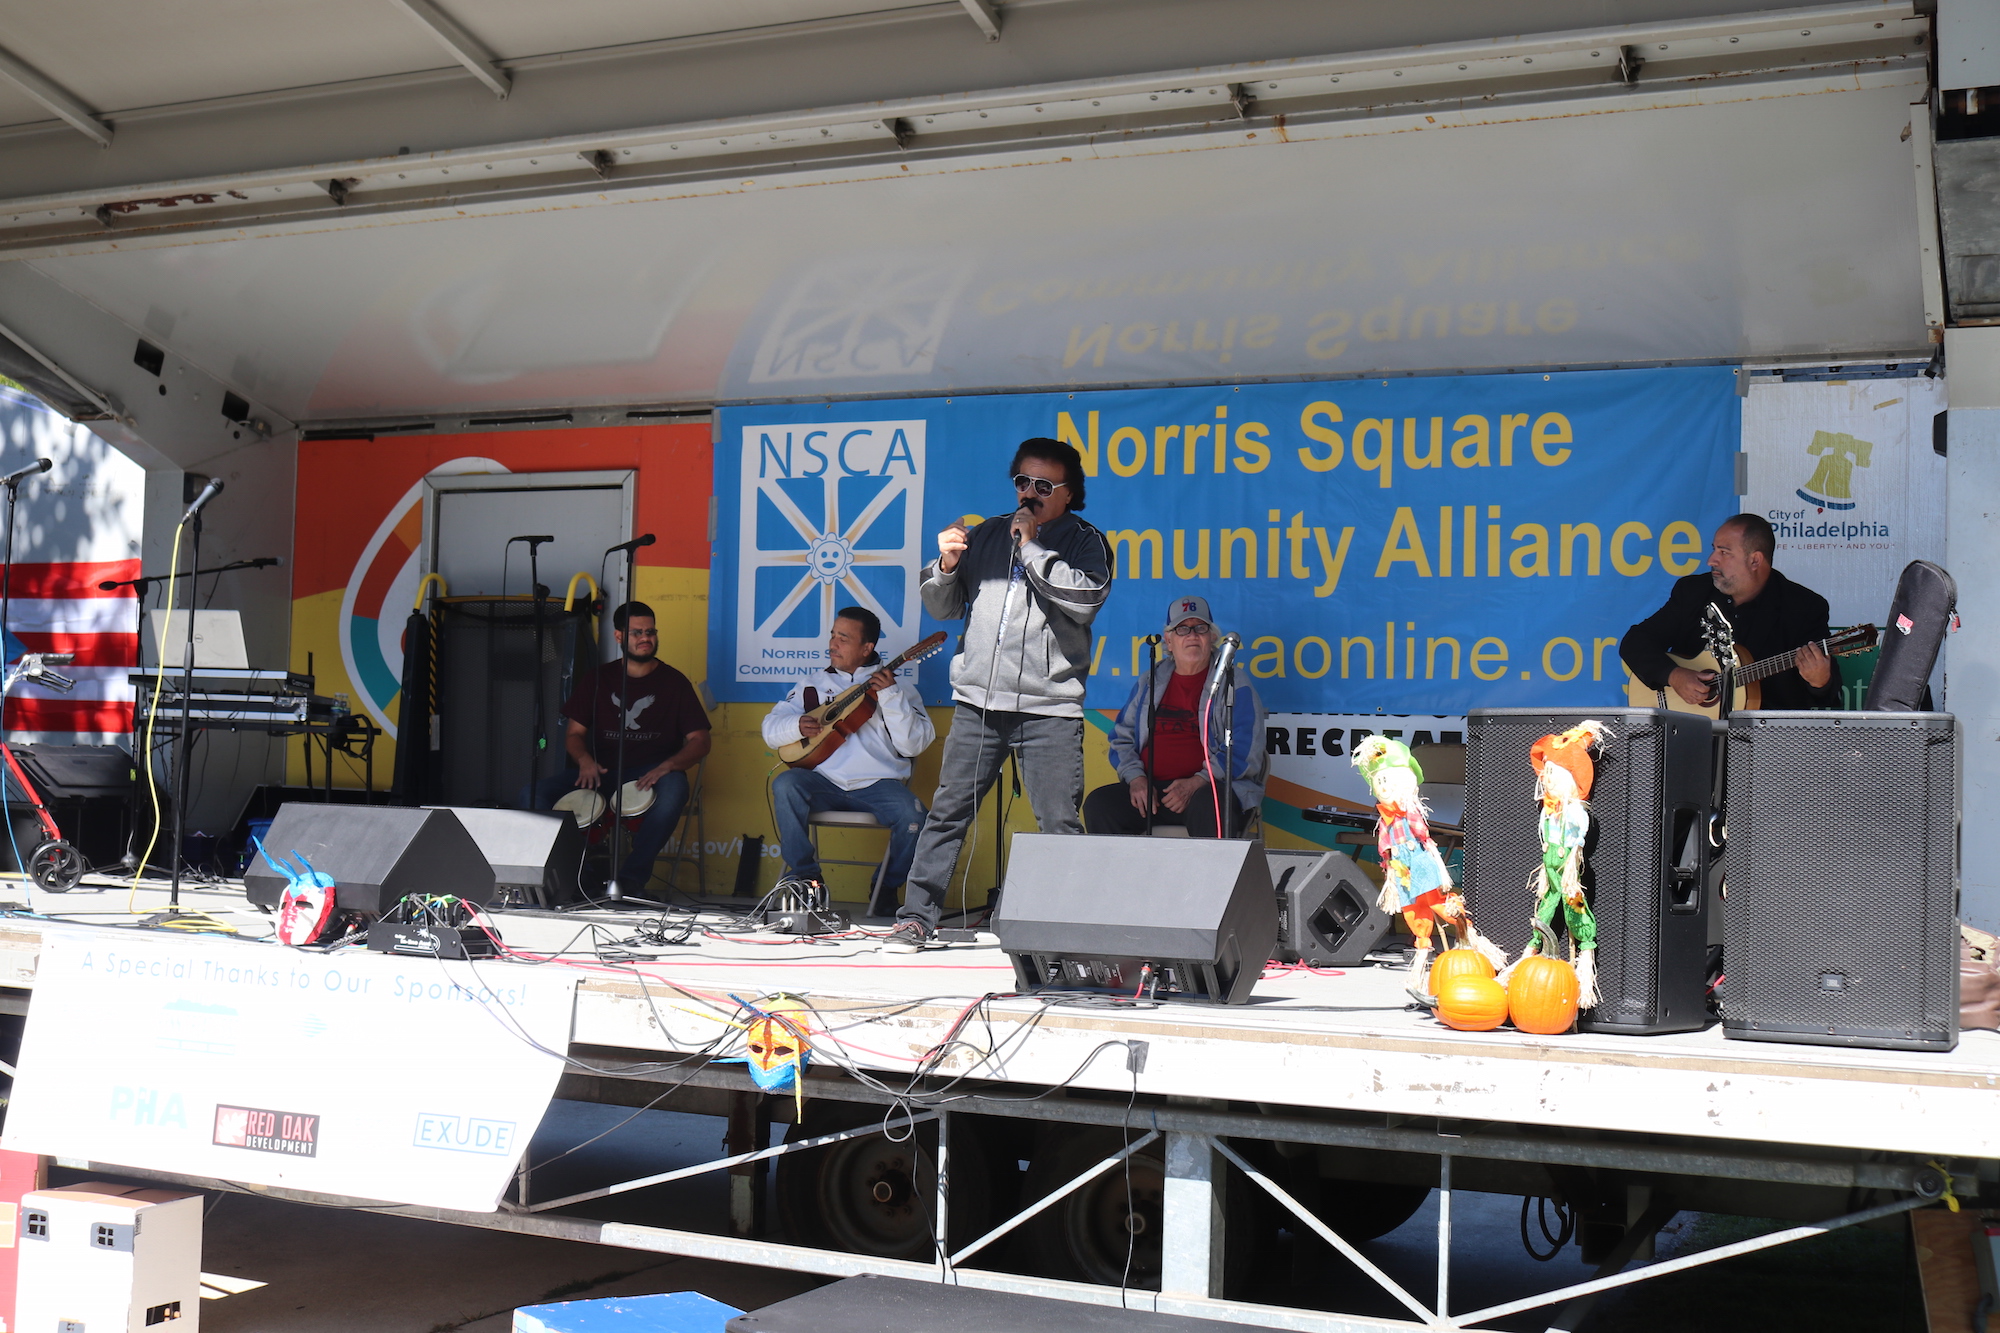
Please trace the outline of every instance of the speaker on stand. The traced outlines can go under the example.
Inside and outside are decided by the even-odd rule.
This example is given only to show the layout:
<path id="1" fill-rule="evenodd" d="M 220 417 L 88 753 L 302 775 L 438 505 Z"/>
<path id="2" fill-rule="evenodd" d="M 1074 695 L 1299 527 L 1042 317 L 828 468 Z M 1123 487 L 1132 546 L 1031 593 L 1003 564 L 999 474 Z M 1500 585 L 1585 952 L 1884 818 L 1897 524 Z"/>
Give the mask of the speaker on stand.
<path id="1" fill-rule="evenodd" d="M 1958 760 L 1955 718 L 1943 713 L 1752 711 L 1729 720 L 1729 911 L 1724 1000 L 1724 1035 L 1730 1038 L 1910 1050 L 1950 1050 L 1958 1038 L 1957 826 Z"/>
<path id="2" fill-rule="evenodd" d="M 1707 1024 L 1706 980 L 1709 904 L 1708 817 L 1712 796 L 1712 723 L 1706 717 L 1663 710 L 1616 707 L 1590 710 L 1481 709 L 1468 714 L 1463 886 L 1469 910 L 1482 933 L 1516 958 L 1529 940 L 1533 897 L 1528 878 L 1541 864 L 1535 779 L 1528 755 L 1534 741 L 1594 718 L 1610 729 L 1589 800 L 1593 818 L 1585 846 L 1583 884 L 1597 920 L 1599 1005 L 1579 1016 L 1580 1030 L 1643 1034 L 1698 1030 Z"/>

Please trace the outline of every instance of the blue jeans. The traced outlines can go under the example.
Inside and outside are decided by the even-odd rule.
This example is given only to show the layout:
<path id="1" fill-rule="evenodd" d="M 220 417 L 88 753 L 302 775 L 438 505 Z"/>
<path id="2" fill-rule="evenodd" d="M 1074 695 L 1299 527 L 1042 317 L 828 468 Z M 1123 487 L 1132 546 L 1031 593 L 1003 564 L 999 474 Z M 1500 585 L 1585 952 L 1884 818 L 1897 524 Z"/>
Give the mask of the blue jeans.
<path id="1" fill-rule="evenodd" d="M 981 799 L 998 778 L 1010 749 L 1018 754 L 1021 777 L 1042 834 L 1077 834 L 1083 832 L 1078 810 L 1083 798 L 1082 719 L 978 709 L 959 701 L 946 742 L 932 811 L 920 836 L 898 921 L 917 920 L 934 932 L 942 916 L 948 888 L 969 825 Z"/>
<path id="2" fill-rule="evenodd" d="M 686 772 L 676 771 L 664 775 L 654 786 L 655 802 L 638 820 L 638 827 L 624 835 L 628 851 L 615 876 L 623 892 L 642 893 L 652 876 L 654 865 L 678 824 L 689 798 L 689 782 Z M 531 794 L 523 791 L 522 807 L 534 810 L 553 810 L 556 801 L 576 787 L 579 769 L 571 768 L 539 780 Z M 610 790 L 609 776 L 601 780 L 600 792 Z"/>
<path id="3" fill-rule="evenodd" d="M 790 874 L 824 882 L 808 827 L 808 814 L 817 810 L 867 811 L 889 830 L 887 865 L 882 881 L 885 892 L 904 884 L 927 811 L 904 783 L 888 778 L 849 792 L 812 769 L 789 769 L 772 780 L 772 798 L 782 854 Z"/>

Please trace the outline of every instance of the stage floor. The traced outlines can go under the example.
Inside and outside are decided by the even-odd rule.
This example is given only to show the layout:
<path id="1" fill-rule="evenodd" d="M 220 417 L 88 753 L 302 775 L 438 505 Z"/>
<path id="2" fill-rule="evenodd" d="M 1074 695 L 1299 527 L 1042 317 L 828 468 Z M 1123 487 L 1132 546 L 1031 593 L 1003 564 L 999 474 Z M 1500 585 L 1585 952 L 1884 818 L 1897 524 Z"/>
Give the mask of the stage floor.
<path id="1" fill-rule="evenodd" d="M 495 912 L 490 918 L 510 957 L 441 964 L 466 985 L 490 984 L 494 973 L 518 966 L 575 969 L 580 979 L 572 1047 L 587 1051 L 668 1052 L 705 1049 L 741 1002 L 783 991 L 806 998 L 814 1013 L 816 1064 L 860 1068 L 891 1084 L 918 1071 L 984 1082 L 1263 1103 L 1271 1106 L 1689 1137 L 1714 1141 L 2000 1159 L 2000 1032 L 1966 1031 L 1954 1052 L 1922 1053 L 1725 1039 L 1722 1028 L 1662 1036 L 1454 1032 L 1407 1003 L 1400 966 L 1267 973 L 1246 1006 L 1217 1006 L 1176 1000 L 1134 1005 L 1096 996 L 1011 996 L 1013 970 L 991 936 L 908 955 L 878 952 L 879 926 L 820 941 L 731 932 L 730 908 L 704 909 L 683 944 L 651 945 L 637 935 L 652 922 L 678 936 L 689 916 L 645 911 Z M 164 890 L 93 881 L 64 896 L 30 889 L 29 911 L 0 922 L 0 986 L 30 989 L 44 929 L 131 929 L 166 902 Z M 238 928 L 217 947 L 276 948 L 271 917 L 244 902 L 239 884 L 184 887 L 181 900 Z M 1145 1042 L 1143 1072 L 1128 1072 L 1126 1051 Z M 24 886 L 13 881 L 0 894 L 18 902 Z M 933 1052 L 954 1029 L 958 1038 L 940 1058 Z"/>

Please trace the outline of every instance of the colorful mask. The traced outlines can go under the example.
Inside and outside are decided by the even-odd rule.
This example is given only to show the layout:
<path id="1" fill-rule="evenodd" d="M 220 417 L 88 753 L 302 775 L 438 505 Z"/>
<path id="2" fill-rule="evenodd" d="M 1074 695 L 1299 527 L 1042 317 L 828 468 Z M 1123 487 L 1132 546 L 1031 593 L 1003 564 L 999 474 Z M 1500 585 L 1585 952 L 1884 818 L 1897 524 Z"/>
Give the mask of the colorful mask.
<path id="1" fill-rule="evenodd" d="M 809 1012 L 805 1004 L 795 996 L 777 994 L 750 1007 L 755 1016 L 747 1027 L 748 1068 L 751 1078 L 760 1089 L 773 1092 L 792 1091 L 802 1101 L 802 1074 L 810 1059 Z"/>

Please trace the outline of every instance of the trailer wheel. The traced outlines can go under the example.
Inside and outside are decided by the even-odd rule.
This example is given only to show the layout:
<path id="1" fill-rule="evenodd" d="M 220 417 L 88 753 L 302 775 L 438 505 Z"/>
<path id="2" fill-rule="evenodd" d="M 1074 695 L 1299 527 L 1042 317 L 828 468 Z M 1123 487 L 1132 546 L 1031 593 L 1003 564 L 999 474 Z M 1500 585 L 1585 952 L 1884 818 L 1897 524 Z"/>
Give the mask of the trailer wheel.
<path id="1" fill-rule="evenodd" d="M 895 1139 L 879 1131 L 781 1157 L 775 1174 L 778 1215 L 789 1238 L 797 1244 L 891 1258 L 924 1261 L 934 1257 L 937 1126 L 934 1122 L 899 1130 Z M 970 1117 L 956 1116 L 951 1139 L 949 1217 L 952 1243 L 962 1245 L 993 1226 L 994 1171 L 991 1158 L 978 1132 L 961 1132 Z M 796 1140 L 881 1123 L 888 1108 L 880 1105 L 809 1101 L 804 1119 L 787 1137 Z"/>
<path id="2" fill-rule="evenodd" d="M 76 887 L 89 868 L 88 863 L 80 851 L 66 841 L 52 840 L 41 845 L 29 857 L 28 872 L 34 883 L 48 892 L 65 893 Z"/>
<path id="3" fill-rule="evenodd" d="M 1163 1145 L 1155 1144 L 1130 1158 L 1130 1195 L 1123 1166 L 1112 1168 L 1023 1225 L 1021 1251 L 1025 1271 L 1049 1277 L 1150 1290 L 1159 1289 L 1162 1269 L 1165 1170 Z M 1217 1161 L 1225 1175 L 1223 1258 L 1223 1295 L 1229 1299 L 1248 1299 L 1253 1289 L 1259 1261 L 1268 1255 L 1276 1227 L 1269 1196 L 1234 1168 Z M 1040 1126 L 1021 1193 L 1021 1206 L 1029 1206 L 1119 1151 L 1127 1137 L 1119 1131 L 1045 1123 Z M 1260 1167 L 1261 1142 L 1231 1139 L 1231 1145 Z"/>
<path id="4" fill-rule="evenodd" d="M 1035 1274 L 1062 1279 L 1156 1291 L 1161 1279 L 1165 1173 L 1162 1146 L 1155 1144 L 1129 1158 L 1129 1195 L 1125 1167 L 1113 1167 L 1024 1225 L 1026 1256 Z M 1116 1130 L 1042 1125 L 1023 1187 L 1024 1201 L 1031 1202 L 1052 1193 L 1122 1148 L 1126 1137 Z"/>

